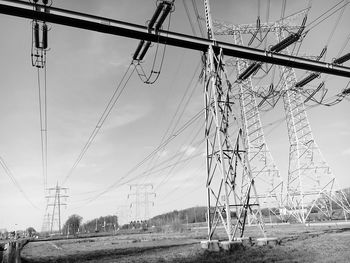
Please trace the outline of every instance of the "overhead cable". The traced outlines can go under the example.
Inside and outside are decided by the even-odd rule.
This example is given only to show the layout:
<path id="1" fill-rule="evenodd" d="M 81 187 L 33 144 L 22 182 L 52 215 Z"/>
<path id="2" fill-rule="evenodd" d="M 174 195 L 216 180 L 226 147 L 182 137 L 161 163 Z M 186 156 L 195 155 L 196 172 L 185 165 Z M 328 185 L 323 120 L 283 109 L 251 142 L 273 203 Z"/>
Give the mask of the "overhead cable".
<path id="1" fill-rule="evenodd" d="M 73 173 L 80 162 L 93 142 L 95 138 L 104 124 L 118 100 L 122 94 L 124 90 L 135 70 L 135 67 L 131 72 L 130 69 L 132 65 L 133 64 L 130 64 L 120 81 L 116 88 L 107 105 L 90 135 L 87 141 L 83 147 L 73 165 L 64 179 L 62 185 L 64 185 Z"/>
<path id="2" fill-rule="evenodd" d="M 86 204 L 91 202 L 97 199 L 101 196 L 118 186 L 124 185 L 138 177 L 138 175 L 137 175 L 133 178 L 130 180 L 123 182 L 123 180 L 130 176 L 134 172 L 146 162 L 165 147 L 168 144 L 185 130 L 193 124 L 197 119 L 203 115 L 203 109 L 196 114 L 188 121 L 183 125 L 173 134 L 166 140 L 164 142 L 162 145 L 160 145 L 150 153 L 142 160 L 138 163 L 126 173 L 126 174 L 119 178 L 113 183 L 107 187 L 102 192 L 95 196 L 89 199 L 87 203 Z"/>
<path id="3" fill-rule="evenodd" d="M 44 72 L 44 87 L 42 87 L 41 83 L 40 72 L 40 68 L 37 68 L 38 93 L 39 110 L 40 126 L 41 149 L 42 169 L 43 178 L 43 182 L 44 192 L 47 187 L 47 181 L 48 159 L 48 144 L 47 146 L 48 140 L 47 132 L 48 128 L 47 121 L 48 120 L 47 115 L 47 75 L 46 66 L 48 65 L 45 65 Z"/>
<path id="4" fill-rule="evenodd" d="M 15 186 L 22 195 L 34 208 L 39 210 L 39 208 L 32 202 L 28 196 L 24 191 L 16 179 L 11 171 L 6 164 L 3 158 L 0 155 L 0 164 L 8 177 L 9 177 L 14 186 Z"/>

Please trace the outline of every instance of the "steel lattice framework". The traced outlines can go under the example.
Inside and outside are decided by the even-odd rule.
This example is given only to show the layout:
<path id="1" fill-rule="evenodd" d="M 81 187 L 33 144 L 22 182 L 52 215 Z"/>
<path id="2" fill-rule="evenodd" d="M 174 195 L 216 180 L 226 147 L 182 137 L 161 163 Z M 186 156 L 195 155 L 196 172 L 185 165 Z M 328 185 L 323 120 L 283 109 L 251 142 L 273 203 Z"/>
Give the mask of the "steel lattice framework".
<path id="1" fill-rule="evenodd" d="M 323 73 L 346 77 L 350 77 L 350 68 L 338 65 L 333 62 L 329 63 L 282 54 L 271 51 L 235 45 L 225 42 L 216 41 L 213 37 L 213 33 L 208 0 L 205 0 L 206 8 L 206 22 L 209 35 L 208 39 L 195 37 L 173 32 L 161 30 L 154 32 L 150 31 L 147 27 L 117 20 L 51 7 L 46 7 L 48 12 L 43 12 L 46 6 L 38 5 L 40 10 L 33 10 L 33 3 L 14 0 L 0 0 L 0 13 L 7 15 L 31 19 L 73 27 L 107 34 L 120 36 L 194 50 L 206 53 L 205 88 L 205 102 L 206 108 L 205 112 L 206 122 L 205 132 L 207 149 L 206 159 L 207 163 L 207 179 L 209 239 L 211 239 L 217 225 L 221 222 L 224 226 L 230 241 L 239 236 L 243 236 L 247 213 L 255 209 L 259 225 L 264 233 L 259 204 L 255 187 L 255 183 L 248 159 L 248 154 L 245 148 L 245 139 L 240 124 L 236 124 L 241 117 L 233 112 L 233 104 L 232 87 L 227 78 L 223 61 L 223 55 L 267 63 L 291 67 Z M 276 30 L 276 26 L 267 25 L 272 31 Z M 251 33 L 251 27 L 245 27 L 246 32 Z M 243 179 L 248 183 L 242 186 Z M 243 187 L 246 191 L 242 192 Z"/>
<path id="2" fill-rule="evenodd" d="M 335 191 L 335 177 L 331 171 L 314 139 L 307 116 L 300 88 L 296 90 L 297 79 L 294 68 L 279 65 L 282 81 L 282 96 L 284 104 L 290 147 L 289 148 L 289 164 L 287 186 L 287 195 L 285 199 L 284 206 L 289 209 L 288 213 L 301 223 L 305 223 L 312 210 L 317 209 L 330 218 L 332 214 L 332 202 L 343 209 L 345 213 L 350 213 L 350 207 L 344 194 L 341 190 Z M 217 21 L 214 22 L 215 30 L 215 34 L 220 35 L 232 35 L 237 45 L 243 45 L 242 34 L 250 34 L 254 36 L 259 32 L 274 32 L 279 43 L 285 38 L 284 33 L 286 31 L 291 32 L 300 29 L 300 25 L 291 24 L 294 20 L 307 14 L 309 8 L 306 9 L 292 16 L 273 23 L 262 23 L 259 28 L 255 24 L 234 25 Z M 253 148 L 249 145 L 249 135 L 252 133 L 247 130 L 254 121 L 250 121 L 256 115 L 255 121 L 258 126 L 258 110 L 254 113 L 255 98 L 251 91 L 252 87 L 249 79 L 241 83 L 241 101 L 243 116 L 243 124 L 247 134 L 248 144 L 248 151 Z M 247 68 L 248 62 L 242 59 L 238 59 L 232 64 L 238 68 L 238 72 L 241 73 Z M 290 55 L 288 48 L 281 52 L 281 54 Z M 245 105 L 251 105 L 251 109 L 247 110 Z M 252 167 L 254 162 L 250 162 Z M 254 131 L 258 132 L 258 128 Z M 260 192 L 260 184 L 258 188 Z"/>
<path id="3" fill-rule="evenodd" d="M 47 200 L 47 205 L 45 210 L 43 226 L 42 227 L 43 231 L 50 231 L 51 234 L 54 230 L 58 230 L 60 234 L 61 232 L 61 208 L 62 206 L 66 206 L 67 204 L 62 202 L 62 198 L 65 201 L 68 196 L 64 194 L 63 196 L 61 192 L 67 192 L 68 188 L 60 187 L 57 182 L 55 187 L 46 189 L 48 190 L 48 195 L 46 196 Z M 52 208 L 52 213 L 47 213 L 50 209 L 51 206 Z"/>
<path id="4" fill-rule="evenodd" d="M 245 80 L 242 80 L 239 85 L 239 101 L 240 103 L 243 131 L 245 139 L 245 143 L 248 153 L 249 162 L 251 167 L 253 177 L 257 188 L 258 196 L 263 207 L 276 208 L 283 209 L 283 182 L 278 169 L 268 148 L 265 138 L 262 126 L 259 112 L 255 96 L 253 92 L 253 86 L 251 76 Z M 249 60 L 238 59 L 237 64 L 237 68 L 238 74 L 242 74 L 249 66 Z M 233 36 L 236 45 L 243 45 L 243 39 L 240 31 L 236 29 Z"/>
<path id="5" fill-rule="evenodd" d="M 313 136 L 306 112 L 304 102 L 301 94 L 301 90 L 295 87 L 297 80 L 296 74 L 294 69 L 286 66 L 279 66 L 281 71 L 281 75 L 284 86 L 283 98 L 289 141 L 289 163 L 287 187 L 287 205 L 291 215 L 297 219 L 300 223 L 305 223 L 313 209 L 317 209 L 329 218 L 332 218 L 332 201 L 347 213 L 350 213 L 350 206 L 344 194 L 341 190 L 335 191 L 336 185 L 336 179 L 329 166 L 326 162 Z M 280 41 L 284 38 L 284 31 L 282 27 L 276 34 L 277 40 Z M 288 47 L 283 53 L 290 54 Z"/>
<path id="6" fill-rule="evenodd" d="M 262 207 L 266 207 L 280 218 L 284 220 L 285 204 L 285 198 L 283 181 L 266 142 L 261 122 L 260 115 L 255 94 L 253 91 L 253 85 L 251 77 L 239 82 L 239 100 L 241 111 L 241 118 L 246 147 L 253 178 L 257 189 L 257 196 L 262 204 Z M 247 34 L 256 36 L 257 32 L 265 32 L 263 33 L 275 32 L 282 27 L 291 30 L 300 28 L 300 25 L 292 25 L 291 22 L 304 14 L 306 10 L 300 12 L 281 21 L 280 24 L 276 23 L 261 23 L 258 29 L 256 24 L 251 24 L 235 25 L 222 22 L 217 20 L 213 22 L 215 35 L 232 35 L 234 39 L 234 43 L 240 46 L 244 46 L 242 34 Z M 250 61 L 245 59 L 237 58 L 234 62 L 230 61 L 225 61 L 236 68 L 238 75 L 242 74 L 250 65 Z"/>
<path id="7" fill-rule="evenodd" d="M 209 240 L 211 240 L 217 226 L 221 223 L 224 227 L 230 242 L 243 236 L 248 213 L 254 214 L 263 235 L 266 237 L 262 220 L 259 203 L 253 177 L 249 163 L 247 151 L 245 150 L 244 135 L 240 126 L 239 118 L 233 110 L 234 104 L 232 93 L 232 86 L 228 80 L 223 61 L 222 49 L 219 53 L 214 52 L 212 46 L 209 46 L 206 59 L 205 86 L 205 127 L 207 171 L 208 221 L 208 232 Z M 209 39 L 213 39 L 209 2 L 205 1 L 206 21 Z"/>

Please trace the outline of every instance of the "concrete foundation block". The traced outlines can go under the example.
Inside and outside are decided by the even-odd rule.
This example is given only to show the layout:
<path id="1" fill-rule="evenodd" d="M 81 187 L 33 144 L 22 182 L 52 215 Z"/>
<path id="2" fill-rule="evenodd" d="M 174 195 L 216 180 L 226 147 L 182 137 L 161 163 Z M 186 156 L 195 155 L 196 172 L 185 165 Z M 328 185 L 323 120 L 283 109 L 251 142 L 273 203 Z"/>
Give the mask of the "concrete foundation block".
<path id="1" fill-rule="evenodd" d="M 273 247 L 279 244 L 280 242 L 280 240 L 278 238 L 274 237 L 268 237 L 266 238 L 260 238 L 256 239 L 256 245 L 259 246 L 265 246 L 267 245 Z"/>
<path id="2" fill-rule="evenodd" d="M 201 247 L 206 250 L 214 252 L 219 252 L 220 250 L 219 241 L 217 240 L 207 240 L 205 241 L 201 241 Z"/>

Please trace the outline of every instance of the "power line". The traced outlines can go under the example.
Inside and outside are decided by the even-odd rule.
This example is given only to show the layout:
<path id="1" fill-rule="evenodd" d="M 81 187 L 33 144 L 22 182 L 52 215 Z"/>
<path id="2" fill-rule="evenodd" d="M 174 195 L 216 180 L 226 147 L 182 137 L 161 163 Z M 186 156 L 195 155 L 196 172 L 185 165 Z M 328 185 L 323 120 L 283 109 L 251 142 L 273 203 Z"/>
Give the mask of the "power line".
<path id="1" fill-rule="evenodd" d="M 192 84 L 194 80 L 198 70 L 200 66 L 200 62 L 199 62 L 194 72 L 193 73 L 192 77 L 186 87 L 185 92 L 182 97 L 179 103 L 173 116 L 172 117 L 170 122 L 165 132 L 162 137 L 159 145 L 163 145 L 162 144 L 167 136 L 171 136 L 171 134 L 174 134 L 175 130 L 177 127 L 184 113 L 184 112 L 188 105 L 190 100 L 191 99 L 198 84 L 198 80 L 196 84 L 197 85 L 192 86 Z M 151 167 L 152 163 L 157 162 L 159 158 L 159 155 L 157 159 L 155 154 L 154 156 L 150 162 Z M 183 104 L 187 95 L 190 90 L 191 86 L 193 87 L 191 92 L 184 105 Z M 182 105 L 182 110 L 180 114 L 179 114 L 181 107 Z M 172 130 L 169 135 L 169 132 L 172 127 Z M 175 120 L 176 116 L 177 118 L 176 123 Z"/>
<path id="2" fill-rule="evenodd" d="M 342 8 L 341 12 L 340 12 L 338 17 L 337 18 L 336 23 L 335 23 L 328 39 L 326 43 L 326 46 L 328 46 L 328 45 L 332 39 L 337 27 L 338 27 L 340 21 L 342 17 L 345 10 L 345 4 Z M 349 1 L 348 2 L 349 4 Z"/>
<path id="3" fill-rule="evenodd" d="M 0 164 L 4 170 L 6 174 L 10 179 L 11 181 L 18 190 L 23 196 L 34 208 L 39 210 L 39 209 L 29 198 L 20 185 L 16 179 L 11 171 L 6 164 L 3 158 L 0 155 Z"/>
<path id="4" fill-rule="evenodd" d="M 47 147 L 48 149 L 47 142 L 48 142 L 47 137 L 47 82 L 47 75 L 46 66 L 45 64 L 44 71 L 44 83 L 43 92 L 42 90 L 40 72 L 40 68 L 37 68 L 38 93 L 39 110 L 40 126 L 41 151 L 42 164 L 43 184 L 45 190 L 47 187 L 47 171 L 48 161 L 47 154 L 48 152 Z"/>
<path id="5" fill-rule="evenodd" d="M 181 148 L 186 144 L 182 144 L 182 146 L 179 146 L 177 153 L 182 153 L 178 158 L 174 165 L 171 168 L 166 177 L 164 177 L 162 181 L 157 185 L 155 189 L 157 189 L 163 185 L 167 182 L 168 182 L 171 177 L 171 175 L 178 164 L 182 162 L 186 162 L 192 159 L 202 155 L 202 153 L 192 156 L 186 159 L 183 159 L 183 158 L 186 154 L 186 149 L 184 150 Z M 188 145 L 192 145 L 194 141 L 197 137 L 200 131 L 201 133 L 202 129 L 202 125 L 201 125 L 199 130 L 196 132 Z M 203 141 L 204 143 L 204 139 L 203 137 Z M 203 148 L 204 150 L 204 147 Z"/>
<path id="6" fill-rule="evenodd" d="M 97 199 L 114 188 L 129 183 L 137 178 L 139 180 L 139 176 L 137 175 L 127 181 L 123 182 L 122 181 L 132 174 L 134 172 L 146 162 L 150 159 L 156 154 L 160 151 L 168 144 L 185 130 L 193 124 L 198 118 L 202 116 L 203 112 L 202 114 L 203 109 L 196 114 L 188 121 L 182 126 L 161 145 L 160 145 L 156 148 L 141 161 L 128 171 L 125 175 L 121 177 L 113 183 L 100 193 L 97 195 L 87 200 L 87 204 Z"/>
<path id="7" fill-rule="evenodd" d="M 343 0 L 341 1 L 335 5 L 318 17 L 311 22 L 307 25 L 304 27 L 309 29 L 307 30 L 310 30 L 314 28 L 324 21 L 337 12 L 343 8 L 350 3 L 348 0 L 344 5 L 343 5 L 324 18 L 320 21 L 311 27 L 309 26 L 314 23 L 325 15 L 333 9 L 343 2 L 345 1 Z"/>
<path id="8" fill-rule="evenodd" d="M 115 105 L 118 100 L 122 94 L 124 90 L 135 70 L 135 67 L 131 72 L 131 74 L 129 71 L 132 65 L 133 64 L 130 64 L 119 83 L 116 88 L 108 103 L 96 125 L 93 130 L 84 146 L 81 151 L 67 175 L 64 179 L 62 185 L 64 185 L 69 178 L 73 173 L 76 168 L 82 159 L 93 142 L 95 138 L 111 112 Z"/>

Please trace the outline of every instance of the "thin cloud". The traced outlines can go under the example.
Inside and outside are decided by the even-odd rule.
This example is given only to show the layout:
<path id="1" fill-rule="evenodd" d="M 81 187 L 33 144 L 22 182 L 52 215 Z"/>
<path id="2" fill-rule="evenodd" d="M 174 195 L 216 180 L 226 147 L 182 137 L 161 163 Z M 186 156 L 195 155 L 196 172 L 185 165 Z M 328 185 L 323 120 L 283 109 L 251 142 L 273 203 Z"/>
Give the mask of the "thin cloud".
<path id="1" fill-rule="evenodd" d="M 350 148 L 347 149 L 343 151 L 342 150 L 342 155 L 350 155 Z"/>
<path id="2" fill-rule="evenodd" d="M 187 146 L 183 146 L 181 149 L 181 151 L 185 153 L 186 156 L 191 156 L 196 150 L 196 148 L 190 145 L 185 145 Z"/>

